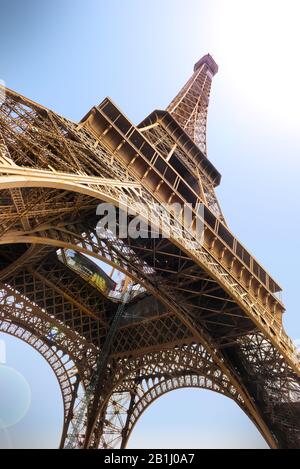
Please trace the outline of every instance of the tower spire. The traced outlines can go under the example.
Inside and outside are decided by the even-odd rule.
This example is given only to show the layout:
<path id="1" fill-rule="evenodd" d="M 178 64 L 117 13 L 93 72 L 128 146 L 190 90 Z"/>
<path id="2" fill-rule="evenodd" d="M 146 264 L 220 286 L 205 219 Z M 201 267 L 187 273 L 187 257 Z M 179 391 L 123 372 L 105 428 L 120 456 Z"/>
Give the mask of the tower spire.
<path id="1" fill-rule="evenodd" d="M 212 57 L 208 54 L 200 59 L 194 66 L 194 73 L 170 104 L 167 110 L 175 119 L 206 156 L 206 126 L 208 105 L 212 79 L 218 70 L 218 66 Z"/>

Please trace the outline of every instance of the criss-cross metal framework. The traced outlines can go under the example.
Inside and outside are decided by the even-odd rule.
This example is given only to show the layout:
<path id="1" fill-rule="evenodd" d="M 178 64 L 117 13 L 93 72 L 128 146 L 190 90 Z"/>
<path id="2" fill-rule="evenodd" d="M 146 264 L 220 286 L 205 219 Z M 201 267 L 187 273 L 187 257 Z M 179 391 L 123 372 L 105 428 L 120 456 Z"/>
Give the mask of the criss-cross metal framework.
<path id="1" fill-rule="evenodd" d="M 206 156 L 206 118 L 211 81 L 218 68 L 211 56 L 207 55 L 196 64 L 193 75 L 166 111 L 155 110 L 138 126 L 133 125 L 108 97 L 92 110 L 77 124 L 7 89 L 0 111 L 0 330 L 20 338 L 38 350 L 50 364 L 61 386 L 65 412 L 61 447 L 110 448 L 125 447 L 138 418 L 153 401 L 165 393 L 185 386 L 210 389 L 234 400 L 250 418 L 272 448 L 298 448 L 300 443 L 300 376 L 299 357 L 282 324 L 283 305 L 278 295 L 281 288 L 229 230 L 214 190 L 220 182 L 220 174 Z M 69 250 L 113 267 L 141 288 L 128 303 L 117 329 L 114 333 L 100 384 L 93 387 L 93 394 L 78 431 L 71 434 L 80 399 L 92 380 L 119 304 L 118 298 L 109 296 L 66 260 Z M 147 228 L 150 219 L 155 221 L 157 236 L 140 237 L 120 236 L 122 212 L 129 208 Z M 105 237 L 96 228 L 99 219 L 95 210 L 101 201 L 116 206 L 117 233 L 107 230 Z M 174 203 L 182 205 L 189 202 L 192 215 L 188 226 L 168 208 Z M 199 220 L 204 228 L 200 235 L 196 227 Z"/>

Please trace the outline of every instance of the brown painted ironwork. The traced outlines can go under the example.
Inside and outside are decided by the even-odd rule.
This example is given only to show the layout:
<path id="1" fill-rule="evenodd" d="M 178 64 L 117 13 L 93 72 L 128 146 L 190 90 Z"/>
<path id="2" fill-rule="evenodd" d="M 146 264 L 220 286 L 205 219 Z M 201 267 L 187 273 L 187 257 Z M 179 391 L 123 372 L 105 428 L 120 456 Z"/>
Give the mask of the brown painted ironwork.
<path id="1" fill-rule="evenodd" d="M 25 340 L 43 355 L 55 372 L 62 390 L 65 414 L 61 446 L 65 446 L 78 402 L 78 394 L 88 387 L 119 303 L 117 299 L 106 295 L 82 273 L 73 269 L 66 261 L 66 251 L 71 250 L 110 265 L 141 286 L 140 293 L 131 300 L 114 336 L 98 403 L 88 410 L 88 434 L 84 425 L 76 437 L 76 446 L 90 448 L 125 447 L 136 422 L 148 406 L 162 394 L 183 387 L 195 387 L 213 390 L 233 399 L 251 419 L 272 448 L 298 448 L 300 443 L 300 371 L 298 354 L 282 323 L 284 308 L 279 296 L 280 286 L 229 230 L 214 190 L 222 177 L 206 155 L 206 122 L 211 81 L 218 67 L 208 54 L 195 65 L 194 74 L 165 111 L 156 110 L 135 127 L 108 97 L 92 110 L 77 124 L 8 89 L 0 110 L 0 330 Z M 118 221 L 121 208 L 131 208 L 144 223 L 146 211 L 154 221 L 160 236 L 134 239 L 107 232 L 105 239 L 98 234 L 96 208 L 101 201 L 116 205 Z M 168 212 L 168 203 L 191 203 L 192 217 L 190 225 L 183 230 L 181 222 Z M 205 233 L 200 237 L 194 226 L 200 219 Z"/>

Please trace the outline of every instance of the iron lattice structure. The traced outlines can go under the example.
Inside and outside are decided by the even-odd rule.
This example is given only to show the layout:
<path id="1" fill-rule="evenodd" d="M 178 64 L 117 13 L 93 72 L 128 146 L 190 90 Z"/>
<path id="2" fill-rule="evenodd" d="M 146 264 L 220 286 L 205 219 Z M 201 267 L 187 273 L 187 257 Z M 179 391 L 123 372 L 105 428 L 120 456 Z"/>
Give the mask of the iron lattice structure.
<path id="1" fill-rule="evenodd" d="M 210 389 L 234 400 L 250 418 L 272 448 L 296 448 L 300 446 L 300 371 L 298 355 L 282 324 L 283 305 L 278 296 L 281 288 L 229 230 L 214 191 L 220 182 L 220 174 L 206 156 L 205 140 L 207 111 L 211 81 L 218 67 L 208 54 L 196 64 L 193 75 L 166 111 L 155 110 L 138 126 L 133 125 L 108 97 L 87 114 L 80 123 L 74 123 L 6 88 L 6 98 L 0 109 L 0 187 L 1 191 L 0 278 L 0 330 L 22 339 L 41 353 L 51 366 L 61 386 L 65 412 L 61 447 L 71 447 L 102 448 L 125 447 L 134 425 L 147 407 L 160 395 L 185 386 Z M 95 268 L 101 260 L 123 274 L 127 283 L 134 282 L 141 287 L 127 305 L 118 328 L 111 336 L 113 341 L 98 383 L 93 384 L 93 394 L 80 426 L 74 424 L 81 395 L 95 377 L 95 371 L 120 302 L 98 286 L 106 281 Z M 142 221 L 147 210 L 160 228 L 160 236 L 134 239 L 107 232 L 107 237 L 100 236 L 96 229 L 97 221 L 96 208 L 100 202 L 108 202 L 117 206 L 117 222 L 120 221 L 120 199 L 125 207 L 133 207 Z M 179 219 L 159 207 L 162 202 L 191 203 L 193 216 L 190 225 L 183 230 Z M 200 218 L 205 227 L 201 240 L 194 226 Z M 76 259 L 85 259 L 80 268 L 70 261 L 70 252 L 76 253 Z M 97 282 L 88 274 L 94 264 Z M 69 429 L 80 428 L 75 435 Z"/>

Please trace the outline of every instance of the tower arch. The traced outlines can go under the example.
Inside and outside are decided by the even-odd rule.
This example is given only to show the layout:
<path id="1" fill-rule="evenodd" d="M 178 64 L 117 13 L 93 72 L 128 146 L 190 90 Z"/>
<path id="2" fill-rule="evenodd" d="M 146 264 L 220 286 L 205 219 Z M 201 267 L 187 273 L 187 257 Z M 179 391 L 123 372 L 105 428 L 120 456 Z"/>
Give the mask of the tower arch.
<path id="1" fill-rule="evenodd" d="M 191 387 L 196 388 L 210 390 L 232 399 L 254 423 L 264 438 L 266 438 L 258 424 L 249 414 L 242 397 L 226 375 L 217 365 L 204 347 L 198 344 L 191 344 L 173 349 L 150 353 L 142 357 L 133 358 L 125 357 L 127 373 L 124 374 L 122 362 L 116 370 L 116 380 L 113 384 L 110 394 L 103 406 L 99 416 L 92 444 L 92 448 L 125 448 L 132 432 L 140 417 L 151 404 L 161 396 L 176 389 L 187 388 Z"/>
<path id="2" fill-rule="evenodd" d="M 66 354 L 51 342 L 48 338 L 39 336 L 38 331 L 30 330 L 24 325 L 13 323 L 9 316 L 5 317 L 1 314 L 0 325 L 0 332 L 11 336 L 25 343 L 36 351 L 45 360 L 52 370 L 59 386 L 63 405 L 63 426 L 61 430 L 63 435 L 65 425 L 67 423 L 69 414 L 72 409 L 78 390 L 81 379 L 77 369 L 69 355 Z"/>

